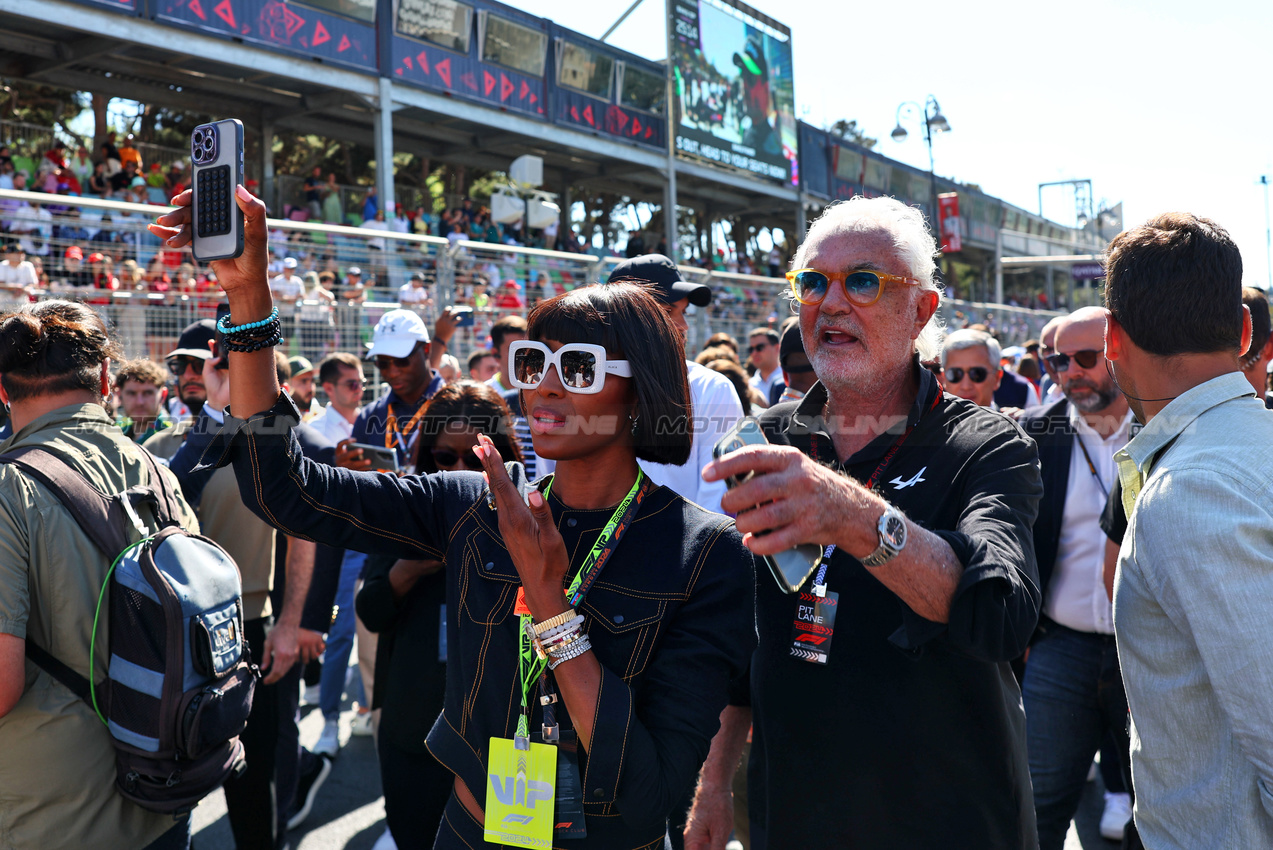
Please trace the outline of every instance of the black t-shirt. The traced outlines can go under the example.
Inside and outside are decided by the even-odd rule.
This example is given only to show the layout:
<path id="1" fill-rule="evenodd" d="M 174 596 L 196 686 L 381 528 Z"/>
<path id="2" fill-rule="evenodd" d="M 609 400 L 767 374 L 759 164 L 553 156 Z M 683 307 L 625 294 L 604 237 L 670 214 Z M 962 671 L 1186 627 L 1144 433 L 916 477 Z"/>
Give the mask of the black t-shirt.
<path id="1" fill-rule="evenodd" d="M 306 191 L 306 198 L 307 202 L 321 202 L 322 189 L 326 182 L 320 177 L 311 176 L 306 179 L 304 184 Z"/>
<path id="2" fill-rule="evenodd" d="M 760 642 L 750 667 L 754 734 L 749 773 L 752 848 L 1034 848 L 1037 842 L 1020 693 L 1007 661 L 1022 653 L 1036 625 L 1040 600 L 1031 531 L 1042 489 L 1035 445 L 1009 418 L 941 392 L 931 374 L 917 367 L 920 390 L 909 418 L 850 458 L 843 471 L 866 482 L 910 423 L 915 425 L 879 478 L 878 492 L 914 521 L 947 541 L 965 568 L 946 625 L 923 620 L 848 553 L 835 552 L 826 577 L 828 592 L 838 594 L 837 613 L 825 666 L 793 656 L 793 625 L 800 598 L 784 594 L 763 565 L 757 565 L 757 617 Z M 820 383 L 802 400 L 771 408 L 759 417 L 771 443 L 792 445 L 817 458 L 834 463 L 834 449 L 821 415 L 827 393 Z"/>

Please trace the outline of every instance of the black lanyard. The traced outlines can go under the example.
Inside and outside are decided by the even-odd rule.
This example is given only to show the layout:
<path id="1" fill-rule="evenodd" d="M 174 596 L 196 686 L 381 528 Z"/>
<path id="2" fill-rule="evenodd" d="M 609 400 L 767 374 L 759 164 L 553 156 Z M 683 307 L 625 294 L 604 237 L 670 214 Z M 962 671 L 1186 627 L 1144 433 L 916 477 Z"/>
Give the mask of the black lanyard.
<path id="1" fill-rule="evenodd" d="M 1104 497 L 1108 500 L 1109 496 L 1108 489 L 1104 483 L 1102 478 L 1098 472 L 1082 438 L 1081 434 L 1076 431 L 1075 438 L 1079 445 L 1086 460 L 1090 473 L 1096 481 Z"/>

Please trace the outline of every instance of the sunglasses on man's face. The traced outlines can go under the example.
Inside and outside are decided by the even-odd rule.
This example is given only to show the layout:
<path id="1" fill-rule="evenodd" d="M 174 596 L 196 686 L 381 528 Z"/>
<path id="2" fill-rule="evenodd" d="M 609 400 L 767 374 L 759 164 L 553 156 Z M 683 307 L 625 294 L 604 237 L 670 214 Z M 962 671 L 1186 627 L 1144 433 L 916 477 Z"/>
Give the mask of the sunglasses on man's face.
<path id="1" fill-rule="evenodd" d="M 183 376 L 188 368 L 193 368 L 196 373 L 201 374 L 204 360 L 198 358 L 182 356 L 178 356 L 167 360 L 166 364 L 171 374 L 175 377 L 179 378 Z"/>
<path id="2" fill-rule="evenodd" d="M 1081 350 L 1072 354 L 1058 353 L 1050 355 L 1044 359 L 1049 363 L 1056 372 L 1060 373 L 1068 371 L 1071 361 L 1076 362 L 1082 369 L 1091 369 L 1096 366 L 1099 361 L 1103 356 L 1103 351 L 1093 350 Z"/>
<path id="3" fill-rule="evenodd" d="M 754 345 L 751 345 L 748 349 L 749 354 L 753 355 L 769 347 L 773 343 L 765 342 Z"/>
<path id="4" fill-rule="evenodd" d="M 462 463 L 466 469 L 477 471 L 482 469 L 482 463 L 471 448 L 460 454 L 448 449 L 435 447 L 429 450 L 438 469 L 450 470 Z"/>
<path id="5" fill-rule="evenodd" d="M 946 381 L 951 384 L 957 384 L 962 382 L 966 374 L 971 381 L 976 384 L 984 383 L 988 378 L 991 371 L 985 367 L 975 366 L 967 369 L 956 367 L 947 368 L 944 373 Z"/>
<path id="6" fill-rule="evenodd" d="M 374 361 L 378 370 L 382 371 L 386 371 L 391 368 L 405 369 L 410 367 L 412 363 L 411 357 L 393 357 L 385 355 L 377 355 Z"/>
<path id="7" fill-rule="evenodd" d="M 351 392 L 364 389 L 365 381 L 361 379 L 347 379 L 340 382 L 341 385 L 345 387 L 345 389 Z"/>
<path id="8" fill-rule="evenodd" d="M 550 366 L 556 368 L 560 382 L 567 391 L 579 394 L 592 394 L 601 392 L 607 374 L 628 378 L 633 374 L 628 360 L 609 360 L 604 346 L 584 343 L 567 343 L 553 351 L 546 345 L 538 341 L 520 340 L 512 343 L 509 349 L 509 357 L 513 365 L 509 377 L 514 387 L 521 389 L 535 389 L 542 383 Z"/>
<path id="9" fill-rule="evenodd" d="M 791 285 L 793 295 L 799 303 L 807 305 L 818 305 L 826 298 L 832 282 L 839 281 L 842 285 L 846 296 L 853 305 L 864 307 L 873 305 L 881 298 L 886 284 L 909 285 L 919 285 L 919 280 L 868 270 L 857 270 L 833 274 L 810 268 L 788 271 L 786 276 Z"/>

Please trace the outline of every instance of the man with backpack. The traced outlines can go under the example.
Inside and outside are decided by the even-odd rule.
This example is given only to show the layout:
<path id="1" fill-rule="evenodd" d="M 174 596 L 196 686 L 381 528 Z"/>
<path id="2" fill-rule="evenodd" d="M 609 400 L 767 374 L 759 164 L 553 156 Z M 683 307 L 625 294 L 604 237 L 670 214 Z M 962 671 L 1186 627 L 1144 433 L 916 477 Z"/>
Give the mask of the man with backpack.
<path id="1" fill-rule="evenodd" d="M 126 762 L 119 743 L 88 701 L 77 696 L 62 679 L 93 680 L 96 696 L 113 721 L 126 693 L 102 687 L 108 669 L 112 681 L 131 672 L 142 689 L 160 673 L 111 658 L 123 649 L 105 637 L 115 625 L 113 603 L 95 617 L 112 562 L 54 491 L 18 463 L 0 463 L 0 753 L 0 831 L 6 846 L 43 848 L 140 848 L 166 850 L 190 846 L 189 817 L 151 811 L 124 795 L 116 767 Z M 12 408 L 13 436 L 0 445 L 0 456 L 38 447 L 50 453 L 103 494 L 110 495 L 145 486 L 167 492 L 168 515 L 186 531 L 197 532 L 198 524 L 170 474 L 158 467 L 114 424 L 102 404 L 110 388 L 109 361 L 120 354 L 99 317 L 84 305 L 63 301 L 47 301 L 0 314 L 0 398 Z M 144 505 L 136 512 L 148 535 L 156 532 L 156 513 Z M 146 713 L 156 707 L 132 690 L 128 697 Z M 36 664 L 29 657 L 42 651 L 49 660 Z"/>

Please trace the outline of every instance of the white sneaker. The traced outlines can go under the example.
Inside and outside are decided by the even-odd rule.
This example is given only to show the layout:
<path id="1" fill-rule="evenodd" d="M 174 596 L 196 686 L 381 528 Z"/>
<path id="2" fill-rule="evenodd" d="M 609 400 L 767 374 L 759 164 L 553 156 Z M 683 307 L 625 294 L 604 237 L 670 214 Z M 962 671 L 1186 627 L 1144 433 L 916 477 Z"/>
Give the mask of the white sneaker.
<path id="1" fill-rule="evenodd" d="M 1100 821 L 1100 833 L 1104 838 L 1112 840 L 1122 840 L 1125 833 L 1126 825 L 1132 820 L 1132 806 L 1130 794 L 1126 793 L 1104 792 L 1104 811 Z"/>
<path id="2" fill-rule="evenodd" d="M 351 735 L 360 737 L 374 735 L 371 710 L 356 706 L 355 715 L 351 722 Z"/>
<path id="3" fill-rule="evenodd" d="M 340 750 L 339 731 L 339 725 L 337 720 L 329 720 L 325 722 L 324 728 L 316 744 L 311 750 L 315 755 L 325 755 L 334 759 Z"/>

